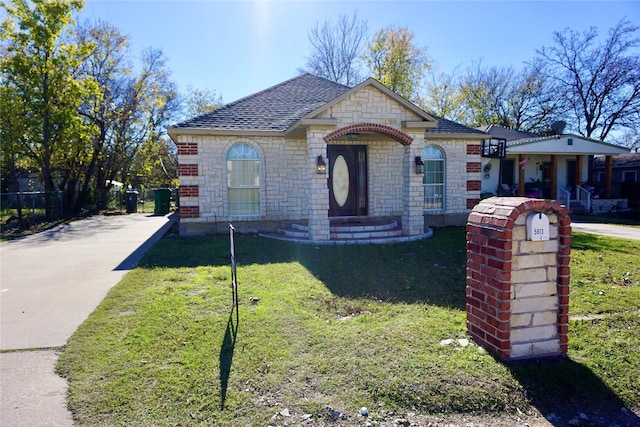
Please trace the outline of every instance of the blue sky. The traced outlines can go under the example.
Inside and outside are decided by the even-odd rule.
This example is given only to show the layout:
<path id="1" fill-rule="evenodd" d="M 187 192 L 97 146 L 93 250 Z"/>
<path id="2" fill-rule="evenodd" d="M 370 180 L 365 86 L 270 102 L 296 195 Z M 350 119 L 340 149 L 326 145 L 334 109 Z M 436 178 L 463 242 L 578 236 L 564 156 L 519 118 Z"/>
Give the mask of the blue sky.
<path id="1" fill-rule="evenodd" d="M 225 102 L 233 101 L 298 75 L 297 69 L 303 66 L 309 53 L 308 33 L 315 22 L 357 12 L 368 23 L 369 34 L 391 25 L 406 26 L 415 33 L 416 43 L 428 47 L 430 56 L 443 71 L 450 72 L 457 66 L 464 68 L 479 60 L 488 65 L 521 67 L 524 62 L 533 58 L 536 49 L 552 45 L 552 33 L 568 27 L 580 31 L 596 25 L 603 35 L 623 17 L 640 26 L 640 1 L 301 1 L 158 1 L 87 0 L 78 21 L 102 19 L 113 24 L 130 37 L 133 52 L 138 53 L 145 47 L 161 48 L 168 58 L 174 80 L 183 91 L 189 85 L 200 89 L 209 88 L 222 95 Z"/>

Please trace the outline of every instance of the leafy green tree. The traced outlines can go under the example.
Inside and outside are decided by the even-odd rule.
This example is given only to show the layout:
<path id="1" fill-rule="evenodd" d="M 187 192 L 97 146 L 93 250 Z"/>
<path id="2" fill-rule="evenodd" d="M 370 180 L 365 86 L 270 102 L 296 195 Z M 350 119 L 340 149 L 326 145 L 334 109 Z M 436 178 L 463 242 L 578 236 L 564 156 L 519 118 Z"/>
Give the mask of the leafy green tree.
<path id="1" fill-rule="evenodd" d="M 367 45 L 364 55 L 364 59 L 370 72 L 373 77 L 395 92 L 411 101 L 416 101 L 420 92 L 423 75 L 430 65 L 427 48 L 418 46 L 414 42 L 414 33 L 405 27 L 396 28 L 392 26 L 386 29 L 379 30 Z"/>
<path id="2" fill-rule="evenodd" d="M 435 115 L 446 119 L 461 122 L 465 121 L 464 101 L 460 92 L 458 71 L 457 68 L 451 73 L 438 72 L 432 69 L 428 74 L 424 88 L 419 97 L 417 103 L 422 109 Z"/>
<path id="3" fill-rule="evenodd" d="M 191 86 L 187 86 L 187 95 L 185 101 L 185 114 L 188 119 L 208 112 L 220 107 L 223 105 L 223 100 L 222 95 L 219 94 L 214 90 L 208 88 L 202 89 L 195 88 Z"/>
<path id="4" fill-rule="evenodd" d="M 21 150 L 23 145 L 21 139 L 25 132 L 25 124 L 21 99 L 15 87 L 9 85 L 7 80 L 4 75 L 0 74 L 0 170 L 2 173 L 2 191 L 19 192 L 18 174 L 19 168 L 26 166 L 23 161 L 24 155 Z M 18 220 L 21 225 L 23 221 L 22 206 L 18 202 L 17 207 Z M 0 71 L 2 68 L 2 64 L 5 58 L 0 56 Z"/>
<path id="5" fill-rule="evenodd" d="M 171 80 L 165 57 L 160 50 L 148 49 L 143 52 L 141 69 L 137 70 L 133 68 L 129 40 L 113 25 L 100 21 L 93 23 L 85 23 L 76 31 L 78 43 L 90 43 L 95 47 L 84 59 L 81 70 L 83 74 L 92 78 L 98 83 L 100 96 L 88 98 L 79 109 L 84 120 L 94 124 L 98 130 L 90 141 L 91 152 L 85 167 L 86 172 L 78 201 L 86 202 L 93 193 L 96 208 L 103 209 L 107 207 L 109 191 L 115 180 L 133 185 L 139 174 L 135 171 L 130 171 L 135 159 L 139 156 L 138 152 L 144 145 L 152 143 L 163 145 L 161 136 L 168 121 L 175 117 L 179 107 L 175 85 Z"/>
<path id="6" fill-rule="evenodd" d="M 24 135 L 20 140 L 22 150 L 40 170 L 45 190 L 45 205 L 47 218 L 53 218 L 53 195 L 56 189 L 55 176 L 55 161 L 73 154 L 78 149 L 77 144 L 83 144 L 91 130 L 78 116 L 77 111 L 80 105 L 96 88 L 92 78 L 80 79 L 73 74 L 91 47 L 86 45 L 77 45 L 69 40 L 73 13 L 81 9 L 84 3 L 79 0 L 13 0 L 0 3 L 7 12 L 7 17 L 2 25 L 3 44 L 6 48 L 6 57 L 3 61 L 3 75 L 10 87 L 15 88 L 21 100 L 24 117 Z"/>
<path id="7" fill-rule="evenodd" d="M 177 153 L 176 148 L 172 141 L 165 135 L 156 139 L 149 139 L 143 143 L 136 154 L 130 173 L 133 177 L 132 185 L 137 188 L 142 187 L 151 188 L 178 187 L 177 168 Z"/>

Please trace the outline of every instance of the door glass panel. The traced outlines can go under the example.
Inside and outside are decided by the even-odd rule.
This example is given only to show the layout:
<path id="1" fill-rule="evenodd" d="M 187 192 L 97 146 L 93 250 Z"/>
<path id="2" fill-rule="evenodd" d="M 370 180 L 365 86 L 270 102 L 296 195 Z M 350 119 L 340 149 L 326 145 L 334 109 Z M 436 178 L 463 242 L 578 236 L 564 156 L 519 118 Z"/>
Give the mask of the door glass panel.
<path id="1" fill-rule="evenodd" d="M 343 207 L 348 199 L 349 193 L 349 172 L 347 163 L 342 155 L 338 155 L 334 163 L 332 175 L 333 177 L 332 184 L 335 200 L 339 207 Z"/>

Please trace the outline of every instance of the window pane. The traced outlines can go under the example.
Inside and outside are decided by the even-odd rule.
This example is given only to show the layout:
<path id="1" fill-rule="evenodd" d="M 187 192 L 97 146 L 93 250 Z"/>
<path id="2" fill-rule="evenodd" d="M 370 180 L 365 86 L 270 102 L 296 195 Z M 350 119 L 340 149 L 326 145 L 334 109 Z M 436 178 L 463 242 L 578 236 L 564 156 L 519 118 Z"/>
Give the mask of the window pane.
<path id="1" fill-rule="evenodd" d="M 246 186 L 259 187 L 259 161 L 247 160 L 227 160 L 228 178 L 228 186 L 232 187 Z"/>
<path id="2" fill-rule="evenodd" d="M 229 210 L 232 215 L 256 215 L 260 213 L 259 189 L 255 188 L 229 188 Z"/>
<path id="3" fill-rule="evenodd" d="M 235 144 L 227 153 L 227 178 L 229 215 L 260 215 L 260 164 L 258 152 L 251 146 L 247 144 Z"/>
<path id="4" fill-rule="evenodd" d="M 424 164 L 424 174 L 423 178 L 424 190 L 424 208 L 432 210 L 439 209 L 444 209 L 444 195 L 445 173 L 445 161 L 444 152 L 437 146 L 432 145 L 424 148 L 422 153 L 422 157 Z"/>
<path id="5" fill-rule="evenodd" d="M 443 209 L 443 192 L 444 186 L 440 184 L 436 185 L 425 185 L 425 209 Z"/>
<path id="6" fill-rule="evenodd" d="M 236 144 L 228 151 L 227 155 L 227 159 L 232 159 L 236 160 L 243 159 L 249 159 L 256 160 L 260 158 L 257 152 L 254 148 L 247 144 Z"/>

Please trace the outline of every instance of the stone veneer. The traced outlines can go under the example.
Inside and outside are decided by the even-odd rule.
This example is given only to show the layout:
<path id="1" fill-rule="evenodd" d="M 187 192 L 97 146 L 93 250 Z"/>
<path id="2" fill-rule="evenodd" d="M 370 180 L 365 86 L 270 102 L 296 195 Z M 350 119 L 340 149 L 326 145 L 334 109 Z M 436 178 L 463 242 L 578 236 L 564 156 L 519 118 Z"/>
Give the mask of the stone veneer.
<path id="1" fill-rule="evenodd" d="M 313 240 L 329 239 L 327 175 L 318 175 L 315 171 L 317 155 L 327 158 L 327 135 L 339 136 L 328 144 L 355 144 L 368 146 L 368 175 L 369 216 L 402 217 L 403 229 L 407 235 L 421 234 L 424 229 L 422 176 L 415 174 L 413 159 L 420 154 L 426 145 L 436 145 L 446 153 L 446 172 L 445 211 L 426 212 L 446 216 L 465 216 L 479 200 L 479 191 L 474 183 L 479 182 L 480 174 L 475 164 L 479 159 L 479 145 L 465 140 L 442 137 L 426 140 L 424 129 L 403 128 L 403 122 L 420 120 L 414 113 L 375 88 L 365 87 L 319 113 L 315 118 L 336 120 L 336 125 L 312 125 L 307 128 L 306 140 L 287 137 L 211 135 L 178 135 L 176 143 L 178 150 L 181 212 L 186 208 L 188 215 L 181 215 L 181 234 L 200 234 L 216 232 L 216 225 L 233 221 L 238 231 L 270 230 L 283 221 L 308 221 Z M 260 178 L 261 188 L 260 215 L 235 217 L 228 215 L 226 160 L 226 152 L 236 143 L 245 143 L 254 147 L 260 155 Z M 368 130 L 380 125 L 380 134 L 368 140 L 365 133 L 356 141 L 347 140 L 342 130 L 364 125 Z"/>
<path id="2" fill-rule="evenodd" d="M 504 198 L 494 197 L 480 202 L 469 215 L 467 227 L 467 286 L 466 299 L 468 331 L 475 340 L 503 359 L 521 359 L 562 355 L 567 353 L 568 308 L 570 271 L 569 267 L 571 236 L 570 219 L 567 208 L 556 201 L 524 198 Z M 527 241 L 525 222 L 528 214 L 542 212 L 548 216 L 550 225 L 549 241 Z"/>

